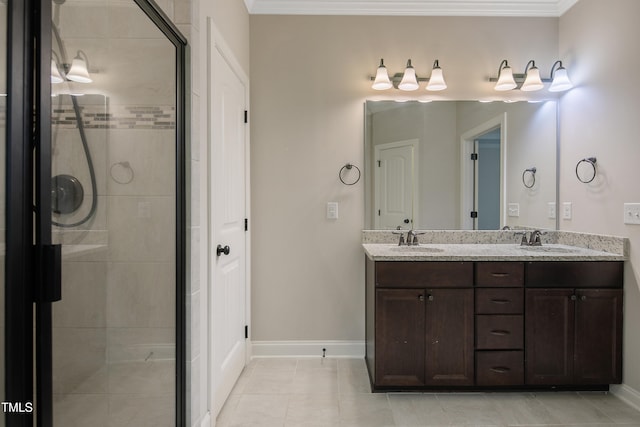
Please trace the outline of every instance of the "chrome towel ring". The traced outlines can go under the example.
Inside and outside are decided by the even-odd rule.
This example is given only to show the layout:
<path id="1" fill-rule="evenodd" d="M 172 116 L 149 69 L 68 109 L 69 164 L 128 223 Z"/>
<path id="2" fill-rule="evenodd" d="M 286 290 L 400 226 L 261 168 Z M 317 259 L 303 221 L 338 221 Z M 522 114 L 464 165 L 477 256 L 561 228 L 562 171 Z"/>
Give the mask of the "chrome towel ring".
<path id="1" fill-rule="evenodd" d="M 592 182 L 595 178 L 597 174 L 596 165 L 597 159 L 594 157 L 589 157 L 581 160 L 577 163 L 576 168 L 576 175 L 579 181 L 583 183 L 588 183 Z M 580 165 L 583 163 L 587 164 L 591 166 L 592 171 L 590 174 L 589 171 L 580 173 Z"/>
<path id="2" fill-rule="evenodd" d="M 339 172 L 339 178 L 342 183 L 346 185 L 353 185 L 360 181 L 361 175 L 361 171 L 356 165 L 348 163 L 342 167 Z M 351 182 L 349 182 L 345 181 L 344 176 L 346 174 L 354 168 L 357 172 L 357 177 Z"/>
<path id="3" fill-rule="evenodd" d="M 535 185 L 536 179 L 535 175 L 537 170 L 537 168 L 536 167 L 532 167 L 524 170 L 522 175 L 522 179 L 523 185 L 527 188 L 531 188 Z M 526 175 L 530 173 L 530 184 L 527 184 Z"/>

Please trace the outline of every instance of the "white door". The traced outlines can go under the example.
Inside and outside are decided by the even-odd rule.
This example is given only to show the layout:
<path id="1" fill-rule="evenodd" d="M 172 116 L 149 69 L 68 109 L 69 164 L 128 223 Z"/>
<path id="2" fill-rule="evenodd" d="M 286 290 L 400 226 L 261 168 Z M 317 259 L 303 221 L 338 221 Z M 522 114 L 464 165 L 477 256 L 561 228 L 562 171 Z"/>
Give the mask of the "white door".
<path id="1" fill-rule="evenodd" d="M 212 383 L 212 409 L 214 418 L 219 412 L 245 365 L 246 353 L 245 327 L 246 323 L 246 245 L 245 222 L 246 215 L 245 148 L 245 87 L 215 46 L 210 49 L 210 139 L 210 226 L 210 267 L 211 347 L 210 351 Z"/>
<path id="2" fill-rule="evenodd" d="M 417 141 L 412 140 L 378 145 L 375 151 L 375 174 L 374 178 L 375 186 L 375 229 L 395 229 L 399 226 L 404 229 L 412 228 L 415 213 L 414 208 L 414 195 L 415 189 L 414 178 L 414 159 L 417 148 Z"/>

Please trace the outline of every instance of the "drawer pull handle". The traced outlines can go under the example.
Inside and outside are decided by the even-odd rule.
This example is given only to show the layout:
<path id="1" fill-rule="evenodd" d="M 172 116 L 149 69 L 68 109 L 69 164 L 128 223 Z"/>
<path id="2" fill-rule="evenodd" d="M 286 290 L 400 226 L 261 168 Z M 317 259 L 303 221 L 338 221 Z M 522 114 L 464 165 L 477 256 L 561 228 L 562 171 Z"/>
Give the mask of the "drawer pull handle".
<path id="1" fill-rule="evenodd" d="M 492 273 L 490 274 L 494 277 L 505 277 L 509 276 L 509 273 L 505 273 L 495 272 L 496 273 Z"/>
<path id="2" fill-rule="evenodd" d="M 506 373 L 510 371 L 511 370 L 507 367 L 491 367 L 490 370 L 497 373 Z"/>
<path id="3" fill-rule="evenodd" d="M 510 331 L 504 330 L 493 330 L 489 332 L 493 335 L 503 336 L 511 334 L 510 333 Z"/>
<path id="4" fill-rule="evenodd" d="M 510 300 L 506 299 L 491 299 L 491 302 L 498 304 L 506 304 L 510 303 Z"/>

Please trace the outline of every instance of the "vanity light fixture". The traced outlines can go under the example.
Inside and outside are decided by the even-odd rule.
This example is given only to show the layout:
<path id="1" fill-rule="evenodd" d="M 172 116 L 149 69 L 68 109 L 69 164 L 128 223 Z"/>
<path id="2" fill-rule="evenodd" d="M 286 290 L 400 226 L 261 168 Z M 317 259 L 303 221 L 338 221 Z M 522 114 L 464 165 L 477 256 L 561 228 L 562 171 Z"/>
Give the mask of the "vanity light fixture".
<path id="1" fill-rule="evenodd" d="M 430 78 L 420 77 L 416 76 L 415 68 L 412 66 L 411 59 L 408 60 L 406 67 L 403 73 L 396 73 L 390 78 L 383 60 L 381 58 L 375 77 L 370 77 L 370 80 L 373 81 L 372 88 L 375 90 L 385 90 L 394 87 L 404 91 L 413 91 L 418 89 L 420 82 L 428 82 L 425 90 L 434 91 L 438 91 L 446 89 L 447 85 L 444 79 L 442 70 L 437 59 L 434 62 Z"/>
<path id="2" fill-rule="evenodd" d="M 406 91 L 410 91 L 417 90 L 419 87 L 415 70 L 411 63 L 411 59 L 408 59 L 406 67 L 401 81 L 398 87 L 401 90 Z"/>
<path id="3" fill-rule="evenodd" d="M 497 91 L 507 91 L 513 89 L 517 87 L 513 74 L 511 67 L 508 65 L 508 61 L 506 59 L 501 62 L 499 67 L 498 76 L 497 82 L 494 88 Z"/>
<path id="4" fill-rule="evenodd" d="M 536 66 L 534 60 L 530 60 L 527 64 L 525 68 L 525 74 L 526 78 L 521 88 L 522 91 L 535 91 L 545 88 L 542 79 L 541 79 L 539 70 Z"/>
<path id="5" fill-rule="evenodd" d="M 541 78 L 539 70 L 534 60 L 530 60 L 526 65 L 524 74 L 514 74 L 508 65 L 507 60 L 503 60 L 500 64 L 498 78 L 490 78 L 489 81 L 496 82 L 495 90 L 500 91 L 506 91 L 517 88 L 519 83 L 521 83 L 521 91 L 536 91 L 544 88 L 544 83 L 552 82 L 549 88 L 549 92 L 557 92 L 569 90 L 573 87 L 566 70 L 562 65 L 562 61 L 556 61 L 552 66 L 550 78 Z"/>
<path id="6" fill-rule="evenodd" d="M 84 83 L 90 83 L 94 80 L 92 80 L 88 71 L 88 59 L 86 54 L 79 49 L 76 56 L 73 60 L 71 66 L 66 75 L 67 79 L 75 82 Z"/>
<path id="7" fill-rule="evenodd" d="M 440 91 L 446 89 L 447 85 L 444 79 L 443 73 L 441 68 L 439 65 L 439 61 L 437 58 L 434 62 L 432 72 L 425 90 L 436 91 Z"/>
<path id="8" fill-rule="evenodd" d="M 384 64 L 383 59 L 380 59 L 380 64 L 377 70 L 374 82 L 372 88 L 376 90 L 383 90 L 390 89 L 393 85 L 389 78 L 387 70 Z"/>
<path id="9" fill-rule="evenodd" d="M 568 76 L 566 69 L 562 65 L 562 61 L 559 60 L 554 63 L 552 67 L 550 76 L 552 81 L 549 91 L 553 92 L 557 92 L 564 91 L 571 89 L 573 85 Z"/>

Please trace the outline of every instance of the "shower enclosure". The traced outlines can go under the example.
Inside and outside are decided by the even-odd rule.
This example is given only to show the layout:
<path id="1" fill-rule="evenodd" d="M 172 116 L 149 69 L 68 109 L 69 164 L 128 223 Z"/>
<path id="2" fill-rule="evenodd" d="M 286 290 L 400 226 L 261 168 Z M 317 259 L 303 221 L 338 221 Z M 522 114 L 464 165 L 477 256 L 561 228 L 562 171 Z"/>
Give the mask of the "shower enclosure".
<path id="1" fill-rule="evenodd" d="M 102 427 L 131 426 L 182 426 L 186 423 L 185 324 L 185 88 L 186 40 L 151 0 L 72 0 L 34 1 L 0 0 L 0 28 L 9 28 L 0 38 L 0 156 L 1 164 L 0 233 L 2 275 L 0 293 L 4 299 L 1 332 L 7 335 L 2 341 L 2 400 L 13 403 L 2 415 L 0 426 L 81 426 Z M 36 47 L 35 57 L 29 47 L 33 41 Z"/>

